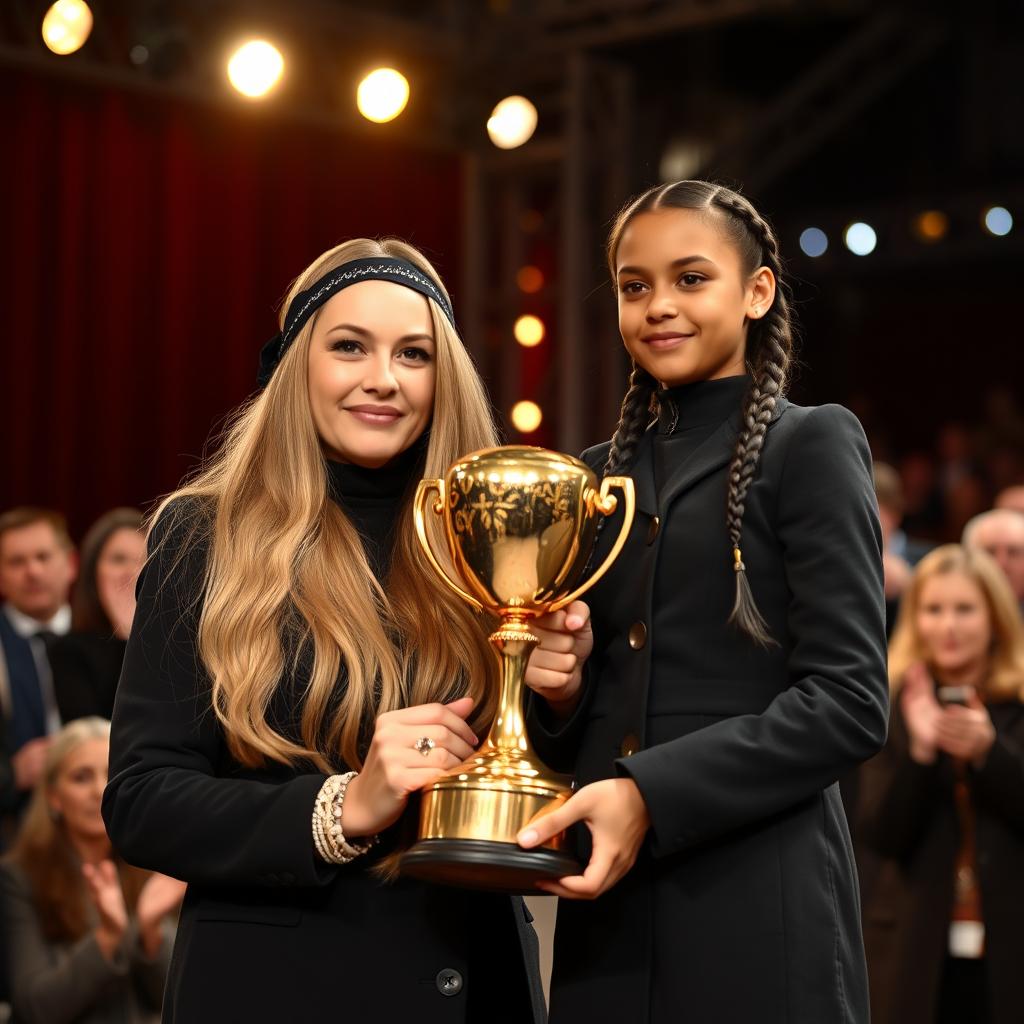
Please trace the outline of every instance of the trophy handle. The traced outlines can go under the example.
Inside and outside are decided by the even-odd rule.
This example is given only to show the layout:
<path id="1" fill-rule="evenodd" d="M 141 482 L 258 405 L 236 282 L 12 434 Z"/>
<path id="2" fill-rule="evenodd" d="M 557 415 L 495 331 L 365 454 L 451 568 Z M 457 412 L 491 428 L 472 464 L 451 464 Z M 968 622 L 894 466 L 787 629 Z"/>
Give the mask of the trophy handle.
<path id="1" fill-rule="evenodd" d="M 617 497 L 609 493 L 614 486 L 622 490 L 625 501 L 624 518 L 620 531 L 610 552 L 597 570 L 575 590 L 553 603 L 547 610 L 555 611 L 567 606 L 597 583 L 612 565 L 622 549 L 633 521 L 635 510 L 635 494 L 633 480 L 627 476 L 610 476 L 602 479 L 599 496 L 595 501 L 595 508 L 605 516 L 611 515 L 617 507 L 618 503 Z"/>
<path id="2" fill-rule="evenodd" d="M 433 510 L 437 515 L 445 511 L 442 496 L 444 489 L 444 480 L 437 478 L 420 480 L 417 487 L 413 507 L 415 530 L 422 549 L 434 569 L 450 588 L 478 610 L 484 610 L 484 606 L 452 579 L 436 557 L 432 549 L 426 530 L 424 509 L 427 497 L 433 491 L 437 491 L 438 497 L 433 504 Z"/>

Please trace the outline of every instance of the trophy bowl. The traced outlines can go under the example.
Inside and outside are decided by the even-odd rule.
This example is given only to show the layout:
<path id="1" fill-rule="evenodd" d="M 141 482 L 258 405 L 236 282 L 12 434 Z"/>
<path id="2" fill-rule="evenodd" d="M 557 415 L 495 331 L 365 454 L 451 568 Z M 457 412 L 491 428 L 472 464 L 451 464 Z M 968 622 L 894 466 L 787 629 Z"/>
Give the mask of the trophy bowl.
<path id="1" fill-rule="evenodd" d="M 450 466 L 444 478 L 421 480 L 415 497 L 414 518 L 417 535 L 426 556 L 443 581 L 473 606 L 500 618 L 500 626 L 489 638 L 500 661 L 500 687 L 496 715 L 486 740 L 474 754 L 421 792 L 417 842 L 401 857 L 401 873 L 437 882 L 509 892 L 534 892 L 536 881 L 578 873 L 580 864 L 567 849 L 564 832 L 536 849 L 524 850 L 517 845 L 515 835 L 534 818 L 558 807 L 571 794 L 571 778 L 548 771 L 531 749 L 524 724 L 524 673 L 531 652 L 540 640 L 530 629 L 530 620 L 568 605 L 602 577 L 623 547 L 634 513 L 633 483 L 629 477 L 606 477 L 599 483 L 592 469 L 573 457 L 537 447 L 515 445 L 482 450 L 465 456 Z M 604 562 L 584 580 L 602 517 L 613 514 L 619 502 L 611 489 L 620 488 L 624 501 L 623 523 Z M 436 493 L 429 511 L 439 517 L 447 549 L 446 568 L 432 546 L 427 526 L 427 500 Z"/>

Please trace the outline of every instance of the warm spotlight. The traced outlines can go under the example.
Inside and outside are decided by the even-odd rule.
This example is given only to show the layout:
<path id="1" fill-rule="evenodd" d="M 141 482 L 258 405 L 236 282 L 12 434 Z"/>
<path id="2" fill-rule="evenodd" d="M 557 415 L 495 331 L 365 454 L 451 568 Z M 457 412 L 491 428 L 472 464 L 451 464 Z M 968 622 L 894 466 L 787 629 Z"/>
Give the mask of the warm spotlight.
<path id="1" fill-rule="evenodd" d="M 984 227 L 993 235 L 1002 236 L 1009 234 L 1013 226 L 1013 217 L 1006 208 L 999 206 L 993 206 L 984 211 L 983 218 Z"/>
<path id="2" fill-rule="evenodd" d="M 487 122 L 487 132 L 493 144 L 501 149 L 512 149 L 522 145 L 531 138 L 536 128 L 538 119 L 537 109 L 531 101 L 522 96 L 508 96 L 497 104 Z"/>
<path id="3" fill-rule="evenodd" d="M 517 287 L 523 292 L 527 294 L 533 294 L 541 290 L 544 284 L 544 277 L 542 272 L 538 267 L 531 265 L 527 265 L 520 268 L 516 276 Z"/>
<path id="4" fill-rule="evenodd" d="M 545 326 L 542 320 L 533 315 L 527 314 L 517 318 L 514 325 L 514 335 L 517 342 L 524 347 L 533 347 L 541 343 L 545 335 Z"/>
<path id="5" fill-rule="evenodd" d="M 60 55 L 66 55 L 77 51 L 87 40 L 93 25 L 93 16 L 88 4 L 81 0 L 57 0 L 47 11 L 42 22 L 42 35 L 45 45 L 53 52 Z"/>
<path id="6" fill-rule="evenodd" d="M 237 49 L 228 62 L 227 72 L 230 83 L 240 93 L 250 98 L 262 98 L 276 86 L 282 76 L 284 68 L 284 60 L 280 52 L 270 43 L 264 40 L 251 40 Z"/>
<path id="7" fill-rule="evenodd" d="M 923 212 L 916 217 L 913 223 L 914 232 L 920 240 L 929 243 L 940 241 L 947 234 L 949 227 L 949 220 L 946 214 L 936 209 Z"/>
<path id="8" fill-rule="evenodd" d="M 357 105 L 362 116 L 375 123 L 383 123 L 393 120 L 403 111 L 407 104 L 410 92 L 408 80 L 398 71 L 390 68 L 380 68 L 373 71 L 362 80 L 357 89 Z"/>
<path id="9" fill-rule="evenodd" d="M 828 240 L 825 232 L 816 227 L 809 227 L 800 234 L 799 244 L 802 251 L 808 256 L 814 258 L 821 257 L 828 249 Z"/>
<path id="10" fill-rule="evenodd" d="M 514 427 L 521 433 L 527 434 L 537 430 L 543 420 L 543 415 L 539 406 L 532 401 L 524 400 L 516 403 L 512 408 L 511 417 Z"/>
<path id="11" fill-rule="evenodd" d="M 877 244 L 877 236 L 875 231 L 869 224 L 862 222 L 855 222 L 850 225 L 845 232 L 844 239 L 847 248 L 853 253 L 860 256 L 865 256 L 873 252 Z"/>

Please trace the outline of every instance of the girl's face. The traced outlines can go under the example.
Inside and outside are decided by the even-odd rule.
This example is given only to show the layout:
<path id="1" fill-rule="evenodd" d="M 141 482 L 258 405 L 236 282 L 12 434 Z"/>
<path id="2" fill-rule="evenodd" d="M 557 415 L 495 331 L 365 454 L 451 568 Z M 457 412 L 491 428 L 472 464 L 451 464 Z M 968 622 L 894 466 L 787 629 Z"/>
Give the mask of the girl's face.
<path id="1" fill-rule="evenodd" d="M 146 538 L 140 531 L 130 528 L 118 528 L 108 538 L 102 548 L 96 564 L 96 586 L 102 602 L 106 605 L 108 598 L 125 591 L 132 591 L 139 573 L 146 559 Z"/>
<path id="2" fill-rule="evenodd" d="M 387 281 L 364 281 L 343 290 L 326 302 L 319 312 L 310 343 L 308 366 L 309 397 L 316 429 L 327 454 L 332 459 L 371 468 L 383 465 L 416 442 L 430 423 L 436 380 L 436 347 L 428 300 L 409 288 Z"/>
<path id="3" fill-rule="evenodd" d="M 941 676 L 945 673 L 969 673 L 983 668 L 988 659 L 993 633 L 988 606 L 981 588 L 973 579 L 958 572 L 949 572 L 929 578 L 923 585 L 919 597 L 916 615 L 916 626 L 925 661 Z"/>
<path id="4" fill-rule="evenodd" d="M 635 362 L 666 387 L 744 374 L 747 320 L 764 316 L 774 299 L 775 281 L 770 269 L 761 267 L 751 275 L 745 274 L 738 251 L 718 222 L 723 213 L 663 208 L 636 215 L 622 233 L 616 254 L 619 327 L 626 348 Z"/>
<path id="5" fill-rule="evenodd" d="M 51 809 L 61 817 L 70 836 L 87 840 L 99 839 L 107 835 L 101 813 L 101 799 L 107 780 L 109 742 L 104 737 L 83 741 L 66 756 L 48 793 L 48 801 Z"/>

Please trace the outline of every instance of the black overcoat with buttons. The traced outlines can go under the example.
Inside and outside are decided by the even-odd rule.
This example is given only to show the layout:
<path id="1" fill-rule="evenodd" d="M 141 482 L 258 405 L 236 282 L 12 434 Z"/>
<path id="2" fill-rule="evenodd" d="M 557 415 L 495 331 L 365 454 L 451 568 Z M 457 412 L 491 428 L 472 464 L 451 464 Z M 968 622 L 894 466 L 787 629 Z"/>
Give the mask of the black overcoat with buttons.
<path id="1" fill-rule="evenodd" d="M 625 546 L 610 572 L 585 597 L 592 607 L 595 648 L 588 664 L 586 694 L 571 721 L 558 727 L 542 703 L 532 698 L 531 731 L 539 752 L 552 766 L 574 771 L 578 785 L 623 774 L 634 778 L 650 811 L 651 827 L 632 871 L 596 901 L 559 901 L 550 1014 L 552 1024 L 597 1020 L 631 1024 L 747 1024 L 866 1024 L 868 1000 L 853 851 L 836 779 L 882 747 L 888 710 L 880 536 L 867 443 L 856 417 L 841 407 L 802 408 L 779 402 L 746 503 L 741 546 L 751 588 L 777 646 L 762 650 L 727 624 L 736 591 L 726 519 L 727 470 L 739 432 L 739 413 L 728 417 L 655 488 L 653 427 L 642 440 L 632 470 L 638 509 Z M 617 511 L 602 532 L 594 564 L 608 551 L 622 521 Z M 583 454 L 599 476 L 609 450 L 606 443 Z"/>
<path id="2" fill-rule="evenodd" d="M 188 881 L 162 1010 L 164 1024 L 305 1024 L 316 1021 L 415 1021 L 419 1024 L 464 1024 L 481 1020 L 517 1023 L 544 1018 L 534 933 L 521 898 L 443 888 L 415 882 L 383 883 L 371 869 L 389 843 L 343 867 L 325 864 L 315 853 L 310 826 L 315 799 L 326 776 L 314 770 L 271 764 L 259 769 L 246 768 L 231 755 L 210 704 L 209 679 L 197 655 L 196 638 L 206 546 L 186 546 L 174 534 L 162 547 L 163 523 L 158 521 L 149 545 L 157 550 L 137 583 L 138 603 L 113 716 L 110 775 L 102 809 L 113 844 L 129 862 Z M 269 714 L 277 726 L 296 737 L 305 666 L 292 682 L 282 681 Z"/>

